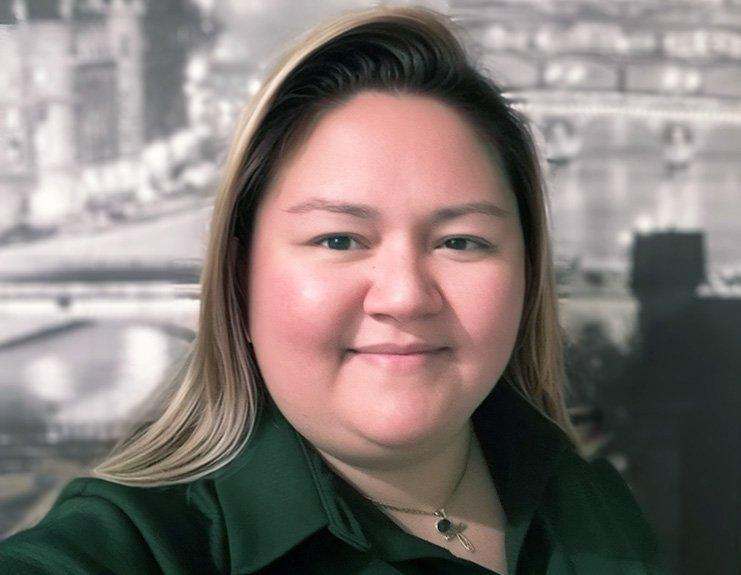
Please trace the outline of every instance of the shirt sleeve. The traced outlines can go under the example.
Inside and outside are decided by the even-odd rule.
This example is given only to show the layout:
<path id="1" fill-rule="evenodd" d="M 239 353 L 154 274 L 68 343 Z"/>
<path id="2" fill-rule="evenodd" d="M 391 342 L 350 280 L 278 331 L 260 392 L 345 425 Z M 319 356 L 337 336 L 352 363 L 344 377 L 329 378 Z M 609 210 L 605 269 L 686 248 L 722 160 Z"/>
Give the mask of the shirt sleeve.
<path id="1" fill-rule="evenodd" d="M 100 496 L 85 494 L 85 480 L 76 480 L 66 487 L 46 516 L 34 527 L 16 534 L 0 543 L 0 573 L 11 573 L 21 575 L 59 574 L 144 573 L 160 573 L 151 551 L 136 526 L 123 510 L 112 502 Z"/>

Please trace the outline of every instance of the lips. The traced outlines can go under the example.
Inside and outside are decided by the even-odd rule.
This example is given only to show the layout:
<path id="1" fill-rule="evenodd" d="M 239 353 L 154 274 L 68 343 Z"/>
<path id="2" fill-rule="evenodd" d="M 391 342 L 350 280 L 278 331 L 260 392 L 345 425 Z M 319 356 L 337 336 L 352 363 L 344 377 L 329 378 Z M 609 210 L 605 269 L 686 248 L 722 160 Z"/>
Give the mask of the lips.
<path id="1" fill-rule="evenodd" d="M 404 344 L 384 343 L 362 346 L 349 350 L 351 356 L 372 366 L 379 367 L 396 375 L 415 374 L 432 368 L 439 369 L 438 361 L 446 357 L 449 347 L 423 342 L 414 342 Z"/>
<path id="2" fill-rule="evenodd" d="M 372 346 L 366 346 L 350 350 L 351 356 L 366 364 L 397 375 L 409 375 L 427 373 L 432 369 L 439 370 L 440 366 L 439 361 L 444 359 L 449 348 L 443 347 L 417 344 L 404 346 L 383 344 Z"/>
<path id="3" fill-rule="evenodd" d="M 370 354 L 395 355 L 405 355 L 422 354 L 440 351 L 447 348 L 443 346 L 421 342 L 406 343 L 408 344 L 384 343 L 380 343 L 357 347 L 350 350 L 357 353 Z"/>

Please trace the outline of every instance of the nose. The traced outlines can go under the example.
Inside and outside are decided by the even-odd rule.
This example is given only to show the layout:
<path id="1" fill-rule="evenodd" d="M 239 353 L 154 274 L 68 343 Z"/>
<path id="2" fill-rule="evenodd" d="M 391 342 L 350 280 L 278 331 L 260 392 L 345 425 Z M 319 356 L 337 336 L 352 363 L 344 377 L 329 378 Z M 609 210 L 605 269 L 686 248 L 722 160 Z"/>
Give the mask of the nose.
<path id="1" fill-rule="evenodd" d="M 415 253 L 411 248 L 402 249 L 389 249 L 373 258 L 371 265 L 371 285 L 366 294 L 364 302 L 364 310 L 368 315 L 391 317 L 401 323 L 436 314 L 442 310 L 443 296 L 439 285 L 424 255 Z"/>

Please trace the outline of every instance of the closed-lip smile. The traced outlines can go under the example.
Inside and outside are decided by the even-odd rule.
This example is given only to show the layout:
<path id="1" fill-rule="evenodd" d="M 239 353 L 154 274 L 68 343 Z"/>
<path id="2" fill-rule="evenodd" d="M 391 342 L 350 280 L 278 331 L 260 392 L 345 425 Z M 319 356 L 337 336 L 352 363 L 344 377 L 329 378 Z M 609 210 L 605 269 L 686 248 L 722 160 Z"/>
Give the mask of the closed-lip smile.
<path id="1" fill-rule="evenodd" d="M 397 355 L 407 355 L 429 353 L 443 350 L 446 347 L 437 345 L 420 342 L 405 344 L 383 343 L 352 348 L 351 351 L 359 353 L 372 354 Z"/>
<path id="2" fill-rule="evenodd" d="M 413 342 L 404 344 L 388 343 L 382 343 L 358 347 L 350 349 L 351 357 L 356 357 L 369 364 L 398 375 L 411 375 L 434 366 L 438 368 L 437 362 L 444 357 L 449 348 L 444 346 L 422 342 Z"/>

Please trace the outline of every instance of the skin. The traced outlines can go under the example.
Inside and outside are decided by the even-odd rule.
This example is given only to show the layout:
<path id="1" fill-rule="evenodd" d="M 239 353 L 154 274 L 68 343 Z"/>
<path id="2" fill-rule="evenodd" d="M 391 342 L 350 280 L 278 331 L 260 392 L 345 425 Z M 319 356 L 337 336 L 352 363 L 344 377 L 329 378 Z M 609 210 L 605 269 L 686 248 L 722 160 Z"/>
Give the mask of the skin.
<path id="1" fill-rule="evenodd" d="M 249 330 L 260 369 L 270 394 L 288 420 L 334 468 L 366 495 L 397 505 L 434 508 L 450 494 L 465 468 L 471 433 L 470 416 L 495 385 L 511 356 L 521 318 L 525 287 L 524 244 L 515 198 L 498 169 L 491 150 L 478 138 L 469 122 L 449 105 L 425 96 L 363 92 L 325 114 L 280 166 L 257 212 L 246 276 Z M 351 352 L 367 344 L 423 341 L 446 349 L 413 359 Z M 379 213 L 370 219 L 318 209 L 302 212 L 294 207 L 314 198 L 366 205 Z M 488 202 L 503 210 L 500 215 L 472 213 L 437 223 L 431 219 L 437 209 L 470 202 Z M 477 443 L 469 466 L 485 472 Z M 480 491 L 494 488 L 489 480 L 466 480 Z"/>

